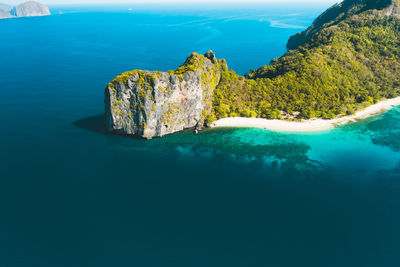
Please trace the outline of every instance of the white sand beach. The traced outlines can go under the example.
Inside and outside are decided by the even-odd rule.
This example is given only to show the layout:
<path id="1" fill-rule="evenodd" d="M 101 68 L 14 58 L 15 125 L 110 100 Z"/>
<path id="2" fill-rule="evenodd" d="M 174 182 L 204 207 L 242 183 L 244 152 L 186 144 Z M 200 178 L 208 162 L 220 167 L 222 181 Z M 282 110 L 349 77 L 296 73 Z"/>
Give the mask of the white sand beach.
<path id="1" fill-rule="evenodd" d="M 380 114 L 391 109 L 395 106 L 400 105 L 400 97 L 382 101 L 376 104 L 370 106 L 365 109 L 360 111 L 353 115 L 328 120 L 318 119 L 295 121 L 273 120 L 258 118 L 245 118 L 237 117 L 220 119 L 212 124 L 212 127 L 228 127 L 251 128 L 262 128 L 267 130 L 279 132 L 294 133 L 321 132 L 330 130 L 335 127 Z"/>

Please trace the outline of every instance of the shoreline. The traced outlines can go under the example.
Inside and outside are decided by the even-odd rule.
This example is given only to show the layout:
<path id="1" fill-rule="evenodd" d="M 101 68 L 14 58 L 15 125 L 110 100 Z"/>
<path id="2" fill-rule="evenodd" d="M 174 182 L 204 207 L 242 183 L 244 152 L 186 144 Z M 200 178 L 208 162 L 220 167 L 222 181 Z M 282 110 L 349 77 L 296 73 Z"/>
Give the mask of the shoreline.
<path id="1" fill-rule="evenodd" d="M 212 123 L 211 127 L 214 128 L 226 127 L 243 128 L 262 128 L 271 131 L 287 133 L 308 133 L 328 131 L 334 129 L 335 127 L 358 121 L 376 115 L 381 114 L 391 109 L 395 106 L 400 106 L 400 97 L 381 101 L 351 115 L 343 117 L 328 120 L 320 119 L 314 119 L 297 121 L 274 120 L 259 118 L 252 118 L 236 117 L 220 119 Z"/>

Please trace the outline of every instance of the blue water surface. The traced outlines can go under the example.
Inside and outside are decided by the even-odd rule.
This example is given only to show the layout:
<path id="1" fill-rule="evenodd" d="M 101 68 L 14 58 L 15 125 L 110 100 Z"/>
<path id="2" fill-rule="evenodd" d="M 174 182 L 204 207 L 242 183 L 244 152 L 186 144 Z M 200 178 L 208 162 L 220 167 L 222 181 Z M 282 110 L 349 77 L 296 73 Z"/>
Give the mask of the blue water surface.
<path id="1" fill-rule="evenodd" d="M 204 53 L 211 49 L 240 75 L 284 54 L 288 37 L 308 26 L 327 5 L 270 5 L 250 6 L 148 6 L 54 6 L 50 17 L 0 20 L 0 146 L 0 267 L 119 266 L 164 266 L 339 267 L 400 267 L 400 108 L 395 108 L 385 114 L 323 133 L 311 134 L 281 134 L 258 129 L 211 129 L 194 136 L 190 131 L 148 141 L 106 134 L 103 123 L 104 105 L 104 88 L 111 79 L 120 73 L 131 69 L 166 70 L 175 69 L 194 51 Z"/>

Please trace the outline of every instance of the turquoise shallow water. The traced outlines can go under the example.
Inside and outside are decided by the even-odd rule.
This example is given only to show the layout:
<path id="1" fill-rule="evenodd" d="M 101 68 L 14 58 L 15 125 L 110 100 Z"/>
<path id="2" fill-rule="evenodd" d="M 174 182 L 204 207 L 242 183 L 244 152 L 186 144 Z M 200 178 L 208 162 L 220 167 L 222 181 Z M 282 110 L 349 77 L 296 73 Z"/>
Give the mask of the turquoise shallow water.
<path id="1" fill-rule="evenodd" d="M 258 129 L 210 129 L 196 135 L 186 132 L 148 141 L 105 134 L 103 125 L 104 87 L 117 74 L 134 68 L 167 70 L 176 68 L 193 50 L 203 53 L 211 49 L 239 73 L 243 73 L 285 53 L 286 38 L 308 25 L 326 6 L 293 6 L 269 5 L 253 7 L 169 7 L 141 6 L 128 13 L 128 6 L 68 7 L 53 7 L 53 13 L 64 12 L 50 17 L 0 21 L 0 112 L 1 116 L 0 137 L 0 266 L 261 266 L 394 267 L 400 264 L 400 131 L 400 108 L 395 108 L 387 113 L 324 133 L 308 134 L 281 134 Z"/>
<path id="2" fill-rule="evenodd" d="M 161 139 L 152 140 L 146 144 L 152 151 L 164 145 L 170 146 L 180 153 L 183 157 L 202 158 L 212 158 L 216 153 L 224 157 L 224 158 L 237 164 L 256 164 L 265 168 L 273 167 L 277 169 L 294 168 L 298 170 L 320 170 L 328 168 L 336 175 L 354 175 L 353 179 L 358 177 L 362 180 L 384 176 L 386 172 L 392 173 L 399 167 L 400 157 L 398 141 L 400 130 L 397 122 L 400 118 L 400 108 L 397 107 L 387 113 L 352 124 L 346 125 L 324 133 L 294 134 L 279 133 L 258 129 L 243 129 L 227 128 L 206 130 L 197 136 L 193 136 L 190 132 L 178 134 Z"/>

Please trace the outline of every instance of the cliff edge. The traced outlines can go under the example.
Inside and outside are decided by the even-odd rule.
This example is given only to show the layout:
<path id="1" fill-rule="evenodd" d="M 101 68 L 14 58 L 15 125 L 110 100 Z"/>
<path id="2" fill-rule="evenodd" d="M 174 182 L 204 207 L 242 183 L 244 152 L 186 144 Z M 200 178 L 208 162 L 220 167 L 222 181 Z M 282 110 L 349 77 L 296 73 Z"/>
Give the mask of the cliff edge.
<path id="1" fill-rule="evenodd" d="M 133 135 L 148 139 L 155 137 L 160 137 L 189 128 L 200 127 L 204 124 L 206 116 L 212 112 L 212 100 L 213 92 L 220 80 L 221 76 L 220 68 L 227 68 L 223 60 L 218 61 L 213 52 L 209 51 L 204 56 L 196 53 L 191 54 L 183 65 L 174 71 L 165 72 L 136 70 L 124 73 L 114 79 L 107 87 L 105 93 L 105 108 L 107 130 L 121 134 Z"/>
<path id="2" fill-rule="evenodd" d="M 27 17 L 44 16 L 51 15 L 49 8 L 47 6 L 35 1 L 30 1 L 23 3 L 14 7 L 10 7 L 10 6 L 4 4 L 0 4 L 0 19 L 8 18 L 23 17 Z"/>
<path id="3" fill-rule="evenodd" d="M 184 65 L 175 71 L 165 72 L 134 71 L 123 74 L 110 83 L 106 90 L 106 121 L 108 129 L 115 132 L 149 138 L 162 136 L 188 128 L 201 126 L 222 118 L 233 117 L 246 117 L 295 120 L 315 118 L 330 119 L 354 114 L 358 111 L 386 99 L 391 99 L 400 96 L 400 0 L 347 0 L 333 6 L 315 20 L 312 26 L 289 41 L 290 50 L 281 57 L 273 60 L 270 64 L 251 71 L 245 76 L 238 75 L 233 70 L 229 70 L 224 60 L 218 61 L 213 53 L 209 52 L 203 56 L 195 53 L 190 56 Z"/>

